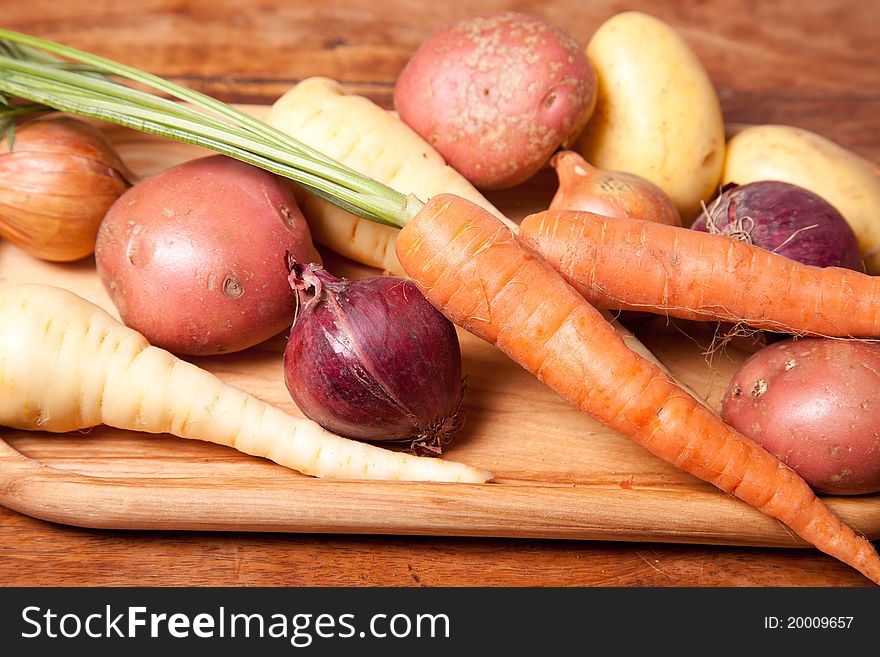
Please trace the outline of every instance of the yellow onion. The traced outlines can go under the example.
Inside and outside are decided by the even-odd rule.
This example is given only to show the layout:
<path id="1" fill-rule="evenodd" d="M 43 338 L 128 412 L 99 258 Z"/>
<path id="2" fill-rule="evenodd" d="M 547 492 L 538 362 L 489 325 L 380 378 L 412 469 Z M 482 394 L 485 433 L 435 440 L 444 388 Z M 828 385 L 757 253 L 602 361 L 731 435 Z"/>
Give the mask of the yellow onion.
<path id="1" fill-rule="evenodd" d="M 556 153 L 551 161 L 559 179 L 559 187 L 550 205 L 550 210 L 570 210 L 587 211 L 605 216 L 645 220 L 668 225 L 681 226 L 682 222 L 677 208 L 664 191 L 646 179 L 631 173 L 605 170 L 594 167 L 575 151 L 564 150 Z"/>
<path id="2" fill-rule="evenodd" d="M 90 255 L 94 249 L 98 227 L 110 206 L 130 185 L 133 178 L 106 137 L 96 128 L 82 121 L 67 117 L 54 117 L 23 122 L 15 127 L 11 149 L 8 138 L 0 139 L 0 236 L 36 257 L 51 261 L 73 261 Z"/>

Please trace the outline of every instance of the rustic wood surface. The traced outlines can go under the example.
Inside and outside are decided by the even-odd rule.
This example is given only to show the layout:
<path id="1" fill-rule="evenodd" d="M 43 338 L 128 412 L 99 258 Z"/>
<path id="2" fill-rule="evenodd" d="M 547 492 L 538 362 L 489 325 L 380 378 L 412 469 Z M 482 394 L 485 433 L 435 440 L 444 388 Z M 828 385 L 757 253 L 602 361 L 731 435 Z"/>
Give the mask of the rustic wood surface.
<path id="1" fill-rule="evenodd" d="M 42 522 L 0 507 L 0 585 L 373 585 L 782 586 L 864 586 L 868 582 L 854 571 L 812 550 L 708 547 L 660 544 L 518 539 L 478 539 L 83 530 Z M 389 108 L 393 79 L 422 38 L 442 22 L 473 12 L 471 3 L 457 2 L 428 7 L 416 2 L 260 2 L 243 8 L 236 2 L 96 2 L 5 3 L 3 26 L 47 37 L 126 61 L 233 102 L 269 103 L 303 76 L 332 76 Z M 727 121 L 751 123 L 783 122 L 818 131 L 877 163 L 880 159 L 880 135 L 873 127 L 880 108 L 876 62 L 880 49 L 873 36 L 880 10 L 873 2 L 823 2 L 805 7 L 795 2 L 741 4 L 718 0 L 703 3 L 645 2 L 640 6 L 677 27 L 697 52 L 718 87 Z M 584 44 L 601 21 L 621 9 L 613 2 L 487 3 L 481 9 L 509 7 L 536 12 L 565 26 Z M 546 180 L 539 179 L 525 190 L 546 195 Z"/>

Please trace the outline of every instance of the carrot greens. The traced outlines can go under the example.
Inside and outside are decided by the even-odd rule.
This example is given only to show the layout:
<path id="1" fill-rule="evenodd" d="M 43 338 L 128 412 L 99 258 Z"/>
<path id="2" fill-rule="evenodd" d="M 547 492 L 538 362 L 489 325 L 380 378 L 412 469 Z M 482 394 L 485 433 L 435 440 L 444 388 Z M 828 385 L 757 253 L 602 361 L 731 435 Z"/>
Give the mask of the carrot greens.
<path id="1" fill-rule="evenodd" d="M 370 221 L 401 227 L 411 219 L 422 205 L 414 196 L 406 196 L 326 157 L 316 150 L 219 100 L 156 76 L 102 57 L 32 36 L 0 28 L 0 91 L 8 96 L 26 99 L 56 110 L 105 121 L 203 147 L 249 163 L 295 181 L 312 193 Z M 125 84 L 121 80 L 153 90 L 149 91 Z"/>

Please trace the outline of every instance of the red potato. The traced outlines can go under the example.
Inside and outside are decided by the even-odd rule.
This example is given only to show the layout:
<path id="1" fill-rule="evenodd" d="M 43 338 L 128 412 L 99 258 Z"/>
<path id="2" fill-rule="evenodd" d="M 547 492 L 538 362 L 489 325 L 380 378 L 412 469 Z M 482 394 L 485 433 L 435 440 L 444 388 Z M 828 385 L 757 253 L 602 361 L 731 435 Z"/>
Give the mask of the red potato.
<path id="1" fill-rule="evenodd" d="M 321 262 L 288 183 L 268 172 L 224 156 L 215 155 L 180 164 L 134 185 L 113 204 L 99 228 L 95 249 L 97 271 L 124 323 L 142 334 L 153 344 L 178 354 L 210 355 L 243 350 L 290 328 L 296 303 L 288 282 L 287 251 L 301 262 Z"/>
<path id="2" fill-rule="evenodd" d="M 447 161 L 477 187 L 488 189 L 506 188 L 526 180 L 546 164 L 555 150 L 574 141 L 589 119 L 596 104 L 596 74 L 579 43 L 562 30 L 534 16 L 507 12 L 465 19 L 440 29 L 426 40 L 405 66 L 395 84 L 394 105 L 402 120 L 433 145 Z"/>
<path id="3" fill-rule="evenodd" d="M 801 475 L 816 491 L 831 494 L 860 494 L 880 491 L 880 344 L 859 341 L 822 338 L 809 338 L 779 342 L 762 349 L 747 360 L 732 380 L 722 402 L 722 417 L 735 428 L 755 440 Z"/>

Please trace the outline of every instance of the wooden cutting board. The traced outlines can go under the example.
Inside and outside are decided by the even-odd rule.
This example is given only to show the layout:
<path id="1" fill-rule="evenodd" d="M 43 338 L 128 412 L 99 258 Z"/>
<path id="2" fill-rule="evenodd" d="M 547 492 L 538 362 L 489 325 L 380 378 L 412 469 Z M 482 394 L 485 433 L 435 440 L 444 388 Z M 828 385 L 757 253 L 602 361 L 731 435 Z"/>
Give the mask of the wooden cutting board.
<path id="1" fill-rule="evenodd" d="M 99 528 L 360 533 L 594 539 L 799 547 L 805 544 L 780 524 L 734 498 L 682 472 L 580 413 L 494 348 L 460 330 L 467 389 L 464 401 L 466 424 L 446 453 L 446 457 L 491 470 L 497 478 L 486 485 L 328 481 L 303 476 L 273 463 L 211 444 L 99 427 L 89 431 L 62 435 L 0 429 L 0 503 L 30 516 L 60 523 Z M 704 333 L 683 334 L 680 327 L 655 322 L 639 336 L 676 375 L 715 408 L 728 381 L 747 354 L 732 348 L 706 355 L 711 336 Z M 298 413 L 284 386 L 281 365 L 284 335 L 241 353 L 193 360 L 197 365 L 289 412 Z M 41 282 L 65 287 L 117 314 L 95 275 L 93 258 L 71 264 L 50 264 L 31 257 L 5 242 L 0 245 L 0 287 L 20 282 Z M 113 126 L 104 126 L 125 161 L 137 174 L 148 175 L 207 151 Z M 553 191 L 553 176 L 542 174 L 521 188 L 493 195 L 491 200 L 515 219 L 545 207 Z M 872 539 L 880 539 L 880 494 L 871 496 L 826 498 L 843 519 Z M 327 268 L 350 277 L 367 271 L 327 253 Z M 249 107 L 257 115 L 264 108 Z"/>

